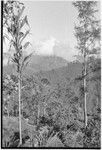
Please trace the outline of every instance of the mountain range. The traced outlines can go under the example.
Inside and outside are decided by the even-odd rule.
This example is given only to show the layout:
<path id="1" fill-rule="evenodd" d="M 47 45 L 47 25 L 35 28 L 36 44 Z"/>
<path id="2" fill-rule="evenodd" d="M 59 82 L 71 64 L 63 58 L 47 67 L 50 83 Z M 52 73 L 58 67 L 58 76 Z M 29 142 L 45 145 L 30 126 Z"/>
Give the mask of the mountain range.
<path id="1" fill-rule="evenodd" d="M 60 68 L 66 66 L 67 66 L 68 62 L 64 59 L 60 57 L 54 56 L 45 56 L 37 55 L 33 55 L 30 59 L 29 63 L 24 72 L 25 73 L 29 74 L 36 73 L 42 71 L 48 71 L 53 69 Z M 3 73 L 10 74 L 14 72 L 15 72 L 15 68 L 13 64 L 11 64 L 3 66 Z"/>

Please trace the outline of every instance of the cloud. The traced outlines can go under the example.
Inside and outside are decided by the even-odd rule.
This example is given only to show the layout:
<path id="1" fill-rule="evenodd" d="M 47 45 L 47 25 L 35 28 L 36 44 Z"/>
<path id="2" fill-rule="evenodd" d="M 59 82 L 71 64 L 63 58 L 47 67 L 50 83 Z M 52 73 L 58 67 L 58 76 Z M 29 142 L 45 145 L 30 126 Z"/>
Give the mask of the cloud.
<path id="1" fill-rule="evenodd" d="M 64 43 L 59 41 L 53 37 L 50 37 L 49 39 L 41 41 L 37 41 L 36 44 L 36 54 L 41 55 L 53 55 L 57 56 L 62 57 L 67 60 L 69 61 L 73 61 L 75 59 L 74 56 L 75 55 L 77 54 L 74 49 L 70 47 L 69 43 Z"/>
<path id="2" fill-rule="evenodd" d="M 69 44 L 63 43 L 58 43 L 58 44 L 54 46 L 53 51 L 54 49 L 54 55 L 61 57 L 62 57 L 67 60 L 69 61 L 73 61 L 74 59 L 74 55 L 76 54 L 75 50 L 71 48 Z"/>
<path id="3" fill-rule="evenodd" d="M 54 51 L 53 50 L 55 49 L 53 49 L 55 45 L 56 41 L 57 40 L 53 37 L 50 37 L 50 39 L 44 41 L 40 41 L 38 45 L 37 52 L 36 53 L 40 55 L 54 55 Z"/>

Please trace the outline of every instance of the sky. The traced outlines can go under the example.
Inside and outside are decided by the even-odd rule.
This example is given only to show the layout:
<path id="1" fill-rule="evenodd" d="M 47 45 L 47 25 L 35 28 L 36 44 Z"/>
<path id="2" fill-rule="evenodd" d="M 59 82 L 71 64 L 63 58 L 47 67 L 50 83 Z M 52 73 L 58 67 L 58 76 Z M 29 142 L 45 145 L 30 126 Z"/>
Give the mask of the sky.
<path id="1" fill-rule="evenodd" d="M 25 8 L 24 15 L 27 15 L 29 24 L 30 26 L 30 36 L 26 39 L 31 41 L 32 47 L 30 47 L 27 51 L 27 53 L 29 53 L 33 51 L 35 51 L 35 54 L 44 55 L 54 55 L 62 57 L 67 60 L 69 61 L 73 61 L 74 57 L 77 53 L 78 52 L 75 47 L 77 44 L 76 38 L 74 35 L 74 26 L 77 21 L 77 17 L 78 13 L 76 9 L 72 4 L 72 1 L 48 1 L 50 0 L 45 1 L 41 1 L 37 0 L 39 1 L 23 1 Z M 7 48 L 4 49 L 7 50 Z"/>
<path id="2" fill-rule="evenodd" d="M 74 36 L 74 22 L 76 21 L 77 17 L 77 12 L 75 8 L 73 7 L 72 2 L 68 1 L 24 1 L 25 7 L 25 14 L 27 14 L 29 23 L 31 28 L 32 37 L 31 43 L 32 41 L 34 48 L 36 44 L 37 45 L 39 45 L 38 47 L 40 48 L 36 49 L 36 51 L 37 54 L 46 55 L 56 55 L 64 57 L 66 59 L 71 59 L 72 55 L 76 54 L 75 49 L 76 42 L 76 38 Z M 56 47 L 57 45 L 59 49 L 59 44 L 60 46 L 59 52 Z M 62 45 L 63 43 L 63 47 Z M 64 47 L 64 51 L 63 49 Z M 67 57 L 66 55 L 67 53 Z"/>
<path id="3" fill-rule="evenodd" d="M 72 37 L 73 25 L 73 24 L 75 20 L 76 13 L 75 9 L 72 5 L 72 2 L 64 1 L 29 1 L 24 1 L 25 7 L 25 11 L 28 17 L 30 26 L 31 26 L 32 34 L 33 34 L 35 39 L 45 39 L 49 37 L 49 36 L 53 36 L 57 39 L 63 41 L 68 40 L 66 41 L 70 40 L 70 37 Z"/>

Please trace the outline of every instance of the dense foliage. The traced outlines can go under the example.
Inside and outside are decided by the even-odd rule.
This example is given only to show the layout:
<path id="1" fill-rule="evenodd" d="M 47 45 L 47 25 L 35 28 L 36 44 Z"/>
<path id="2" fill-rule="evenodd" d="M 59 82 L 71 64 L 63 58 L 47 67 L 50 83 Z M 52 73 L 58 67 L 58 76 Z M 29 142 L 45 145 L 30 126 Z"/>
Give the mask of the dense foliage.
<path id="1" fill-rule="evenodd" d="M 22 125 L 22 136 L 24 131 L 26 131 L 26 135 L 24 136 L 27 136 L 29 140 L 25 140 L 25 144 L 27 147 L 26 142 L 29 141 L 33 144 L 29 144 L 30 147 L 35 146 L 34 142 L 38 142 L 37 146 L 43 146 L 48 145 L 47 140 L 49 144 L 49 139 L 54 137 L 57 133 L 57 138 L 59 138 L 64 145 L 64 146 L 73 147 L 93 147 L 95 142 L 97 148 L 98 147 L 100 146 L 99 138 L 100 140 L 100 110 L 99 105 L 95 105 L 92 100 L 90 105 L 93 105 L 91 113 L 89 110 L 89 121 L 88 126 L 85 131 L 84 128 L 84 117 L 83 108 L 80 101 L 80 94 L 78 98 L 75 92 L 78 85 L 75 84 L 76 81 L 70 84 L 66 81 L 66 85 L 61 83 L 56 83 L 58 84 L 54 85 L 46 78 L 40 78 L 37 76 L 29 76 L 31 77 L 26 77 L 22 82 L 22 87 L 26 87 L 22 90 Z M 3 119 L 3 123 L 5 126 L 4 130 L 12 131 L 12 135 L 13 134 L 18 131 L 18 100 L 16 92 L 15 91 L 14 99 L 12 99 L 12 89 L 10 85 L 10 81 L 12 81 L 12 85 L 13 87 L 13 83 L 17 88 L 17 83 L 16 76 L 14 75 L 9 76 L 9 78 L 5 77 L 4 80 L 4 87 L 5 97 L 8 90 L 8 88 L 11 92 L 11 93 L 9 97 L 10 101 L 10 107 L 6 104 L 7 98 L 4 104 L 4 108 L 5 106 L 7 110 L 4 110 L 4 115 L 6 119 L 7 120 Z M 10 138 L 11 131 L 9 135 L 8 133 L 8 139 Z M 7 125 L 9 124 L 5 121 L 8 120 L 10 125 L 10 126 Z M 91 125 L 94 124 L 94 120 L 97 125 Z M 5 82 L 9 83 L 9 87 Z M 90 132 L 90 136 L 89 138 L 88 132 Z M 94 95 L 94 102 L 95 100 L 95 93 Z M 8 113 L 7 109 L 8 111 L 9 109 L 9 115 L 8 117 Z M 91 92 L 93 91 L 90 91 L 90 95 L 92 95 Z M 92 142 L 88 142 L 89 139 Z M 34 138 L 32 140 L 32 137 L 36 137 Z M 95 139 L 94 137 L 95 134 Z"/>

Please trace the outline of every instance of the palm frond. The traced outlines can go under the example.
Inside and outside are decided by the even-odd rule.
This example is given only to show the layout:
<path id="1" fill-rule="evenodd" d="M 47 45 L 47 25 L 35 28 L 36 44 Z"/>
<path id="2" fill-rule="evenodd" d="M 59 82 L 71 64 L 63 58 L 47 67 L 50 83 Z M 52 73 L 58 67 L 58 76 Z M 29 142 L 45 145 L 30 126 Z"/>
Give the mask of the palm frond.
<path id="1" fill-rule="evenodd" d="M 30 32 L 30 30 L 27 30 L 23 37 L 22 38 L 20 42 L 21 45 L 22 42 L 25 38 Z"/>
<path id="2" fill-rule="evenodd" d="M 19 32 L 19 39 L 21 39 L 24 35 L 24 33 L 23 32 Z"/>
<path id="3" fill-rule="evenodd" d="M 31 57 L 33 53 L 30 54 L 24 58 L 21 66 L 21 70 L 27 66 L 29 62 L 30 61 L 28 61 L 30 57 Z"/>
<path id="4" fill-rule="evenodd" d="M 27 16 L 25 16 L 20 25 L 20 31 L 24 25 L 27 24 L 29 27 L 29 25 L 28 21 Z"/>
<path id="5" fill-rule="evenodd" d="M 25 62 L 31 57 L 33 53 L 30 54 L 24 58 L 23 62 Z"/>
<path id="6" fill-rule="evenodd" d="M 29 42 L 26 42 L 23 47 L 24 47 L 25 50 L 29 45 L 33 45 Z"/>

